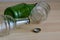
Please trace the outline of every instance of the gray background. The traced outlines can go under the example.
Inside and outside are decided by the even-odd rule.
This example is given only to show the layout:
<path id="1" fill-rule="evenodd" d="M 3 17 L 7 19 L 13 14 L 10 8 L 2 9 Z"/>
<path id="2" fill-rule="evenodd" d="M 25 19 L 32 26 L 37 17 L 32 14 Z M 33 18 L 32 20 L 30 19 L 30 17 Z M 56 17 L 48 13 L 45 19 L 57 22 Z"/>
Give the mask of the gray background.
<path id="1" fill-rule="evenodd" d="M 28 1 L 32 2 L 30 1 L 42 1 L 40 0 L 0 0 L 0 2 L 11 2 L 18 1 L 23 2 Z M 60 0 L 41 0 L 44 1 L 48 1 L 53 2 L 51 1 L 60 2 Z"/>

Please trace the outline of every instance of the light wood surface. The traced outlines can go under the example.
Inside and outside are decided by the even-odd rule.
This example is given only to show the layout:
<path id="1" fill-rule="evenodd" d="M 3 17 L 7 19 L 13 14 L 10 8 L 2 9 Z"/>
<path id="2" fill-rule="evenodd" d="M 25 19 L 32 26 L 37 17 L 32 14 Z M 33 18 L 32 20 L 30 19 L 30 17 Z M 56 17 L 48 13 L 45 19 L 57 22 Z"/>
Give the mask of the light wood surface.
<path id="1" fill-rule="evenodd" d="M 40 24 L 35 24 L 23 25 L 19 27 L 19 29 L 14 30 L 10 33 L 11 34 L 3 37 L 0 37 L 0 40 L 60 40 L 60 2 L 47 2 L 50 4 L 51 8 L 51 10 L 48 17 L 46 21 Z M 0 2 L 0 14 L 3 14 L 4 10 L 9 6 L 15 5 L 16 4 L 21 2 Z M 40 33 L 33 33 L 31 30 L 38 27 L 42 29 Z"/>

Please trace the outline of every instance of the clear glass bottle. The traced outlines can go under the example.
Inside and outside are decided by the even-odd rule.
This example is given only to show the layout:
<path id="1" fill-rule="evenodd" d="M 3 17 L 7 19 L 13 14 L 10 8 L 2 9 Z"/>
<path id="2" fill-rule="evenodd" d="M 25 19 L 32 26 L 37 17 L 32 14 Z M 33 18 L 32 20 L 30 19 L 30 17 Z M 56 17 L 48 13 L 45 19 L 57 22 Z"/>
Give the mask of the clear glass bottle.
<path id="1" fill-rule="evenodd" d="M 19 20 L 17 21 L 12 17 L 8 15 L 0 15 L 0 37 L 3 36 L 10 34 L 10 32 L 16 28 L 16 27 L 20 27 L 20 25 L 29 23 L 29 19 Z"/>
<path id="2" fill-rule="evenodd" d="M 33 9 L 32 9 L 31 13 L 30 18 L 33 23 L 39 23 L 47 19 L 48 13 L 50 11 L 50 7 L 48 3 L 44 1 L 40 1 L 40 3 L 39 1 Z"/>
<path id="3" fill-rule="evenodd" d="M 15 27 L 14 19 L 10 16 L 4 15 L 0 15 L 0 37 L 3 36 L 7 35 L 11 32 L 9 31 L 13 29 L 13 27 Z M 11 20 L 12 20 L 12 21 L 11 22 Z"/>
<path id="4" fill-rule="evenodd" d="M 0 15 L 0 36 L 3 36 L 9 34 L 9 26 L 8 21 L 3 20 L 5 19 L 5 16 Z"/>

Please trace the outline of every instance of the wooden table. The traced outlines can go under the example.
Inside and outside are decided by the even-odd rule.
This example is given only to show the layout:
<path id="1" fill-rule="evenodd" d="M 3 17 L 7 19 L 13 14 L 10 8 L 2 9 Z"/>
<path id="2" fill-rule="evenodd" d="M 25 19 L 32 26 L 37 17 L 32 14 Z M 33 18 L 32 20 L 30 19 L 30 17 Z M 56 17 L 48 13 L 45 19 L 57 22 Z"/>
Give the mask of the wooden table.
<path id="1" fill-rule="evenodd" d="M 11 31 L 13 32 L 9 33 L 11 34 L 3 37 L 0 37 L 0 40 L 60 40 L 60 2 L 47 2 L 50 4 L 51 8 L 51 10 L 48 17 L 46 21 L 40 24 L 35 24 L 23 25 L 19 27 L 21 28 Z M 3 14 L 4 10 L 9 6 L 11 6 L 19 3 L 21 2 L 0 2 L 0 14 Z M 35 28 L 37 28 L 37 27 L 41 28 L 41 32 L 39 33 L 33 33 L 31 30 Z"/>

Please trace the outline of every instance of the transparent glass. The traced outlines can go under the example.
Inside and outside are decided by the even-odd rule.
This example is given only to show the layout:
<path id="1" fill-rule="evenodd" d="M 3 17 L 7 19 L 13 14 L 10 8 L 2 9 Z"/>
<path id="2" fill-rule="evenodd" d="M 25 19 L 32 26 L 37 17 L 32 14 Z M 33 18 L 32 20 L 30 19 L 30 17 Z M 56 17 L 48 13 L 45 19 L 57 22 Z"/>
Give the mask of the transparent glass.
<path id="1" fill-rule="evenodd" d="M 6 18 L 4 16 L 0 15 L 0 36 L 6 35 L 9 34 L 9 26 L 8 22 L 4 20 Z"/>
<path id="2" fill-rule="evenodd" d="M 47 19 L 49 10 L 50 10 L 50 7 L 48 3 L 44 1 L 39 1 L 41 2 L 38 2 L 31 12 L 30 18 L 33 23 L 39 23 Z"/>
<path id="3" fill-rule="evenodd" d="M 9 34 L 11 29 L 14 29 L 12 28 L 16 25 L 13 24 L 16 24 L 11 21 L 9 21 L 11 20 L 15 21 L 12 19 L 12 17 L 5 15 L 0 15 L 0 36 L 4 36 Z M 7 19 L 11 19 L 9 20 Z M 12 24 L 11 25 L 11 23 L 12 23 Z"/>

